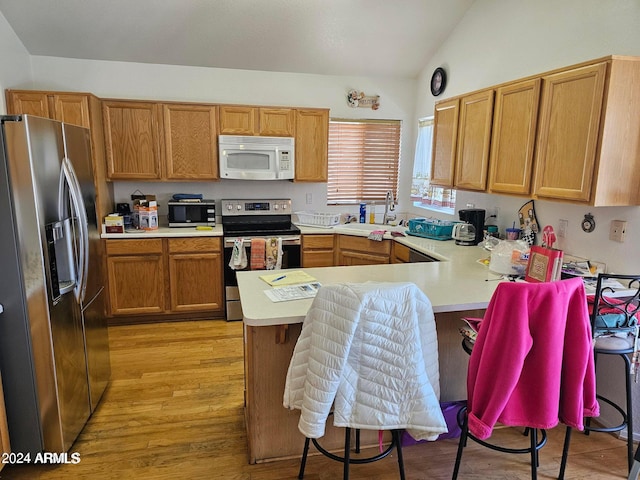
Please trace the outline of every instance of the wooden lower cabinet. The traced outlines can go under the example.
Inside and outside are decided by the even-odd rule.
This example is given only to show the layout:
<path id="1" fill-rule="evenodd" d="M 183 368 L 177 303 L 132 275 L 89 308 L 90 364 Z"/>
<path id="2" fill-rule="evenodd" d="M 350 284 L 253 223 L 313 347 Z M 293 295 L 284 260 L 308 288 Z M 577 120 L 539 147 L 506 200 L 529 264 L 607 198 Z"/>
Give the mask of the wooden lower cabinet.
<path id="1" fill-rule="evenodd" d="M 110 306 L 109 311 L 112 316 L 117 317 L 154 316 L 160 319 L 164 317 L 174 317 L 178 314 L 199 314 L 208 318 L 222 316 L 224 308 L 222 266 L 223 261 L 221 239 L 217 237 L 190 237 L 177 239 L 166 238 L 118 240 L 106 240 L 106 258 Z"/>
<path id="2" fill-rule="evenodd" d="M 404 245 L 400 244 L 396 242 L 393 242 L 391 252 L 391 263 L 395 264 L 398 263 L 409 263 L 410 261 L 409 255 L 411 250 L 410 248 Z"/>
<path id="3" fill-rule="evenodd" d="M 170 305 L 171 312 L 188 312 L 212 310 L 219 310 L 223 308 L 222 281 L 222 261 L 221 243 L 219 238 L 190 238 L 188 239 L 168 239 L 169 261 Z"/>
<path id="4" fill-rule="evenodd" d="M 302 236 L 302 267 L 317 267 L 334 266 L 334 234 L 306 234 Z"/>
<path id="5" fill-rule="evenodd" d="M 106 240 L 106 246 L 108 285 L 109 289 L 110 311 L 112 315 L 158 314 L 165 312 L 165 273 L 163 255 L 162 239 L 151 239 L 147 240 Z"/>
<path id="6" fill-rule="evenodd" d="M 337 235 L 337 246 L 336 265 L 341 266 L 366 265 L 377 264 L 390 264 L 391 240 L 384 240 L 380 242 L 363 237 L 346 235 Z"/>

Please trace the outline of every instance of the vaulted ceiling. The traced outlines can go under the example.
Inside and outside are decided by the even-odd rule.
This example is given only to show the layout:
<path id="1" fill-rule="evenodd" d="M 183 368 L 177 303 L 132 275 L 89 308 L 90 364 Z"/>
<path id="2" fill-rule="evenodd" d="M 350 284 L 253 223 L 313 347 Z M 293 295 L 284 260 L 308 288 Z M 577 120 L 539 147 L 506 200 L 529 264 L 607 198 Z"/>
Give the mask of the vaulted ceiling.
<path id="1" fill-rule="evenodd" d="M 415 77 L 465 14 L 474 0 L 172 0 L 0 0 L 0 10 L 30 54 L 73 58 L 208 67 L 352 76 L 387 76 L 409 78 Z"/>

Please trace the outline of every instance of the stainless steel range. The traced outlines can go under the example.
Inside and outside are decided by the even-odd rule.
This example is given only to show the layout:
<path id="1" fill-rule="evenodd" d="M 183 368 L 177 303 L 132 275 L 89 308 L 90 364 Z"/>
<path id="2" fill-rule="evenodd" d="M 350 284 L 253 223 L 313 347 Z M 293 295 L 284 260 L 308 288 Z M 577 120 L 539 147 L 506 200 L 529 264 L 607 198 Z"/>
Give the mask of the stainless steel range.
<path id="1" fill-rule="evenodd" d="M 238 292 L 236 276 L 237 267 L 233 268 L 230 265 L 235 241 L 241 238 L 249 259 L 250 257 L 251 240 L 255 238 L 267 238 L 278 237 L 282 239 L 282 268 L 295 268 L 300 267 L 301 253 L 301 240 L 300 229 L 291 222 L 291 199 L 241 199 L 223 200 L 221 202 L 221 220 L 223 229 L 225 270 L 224 276 L 226 299 L 226 320 L 241 320 L 243 316 Z M 247 266 L 241 270 L 250 270 L 250 261 Z"/>

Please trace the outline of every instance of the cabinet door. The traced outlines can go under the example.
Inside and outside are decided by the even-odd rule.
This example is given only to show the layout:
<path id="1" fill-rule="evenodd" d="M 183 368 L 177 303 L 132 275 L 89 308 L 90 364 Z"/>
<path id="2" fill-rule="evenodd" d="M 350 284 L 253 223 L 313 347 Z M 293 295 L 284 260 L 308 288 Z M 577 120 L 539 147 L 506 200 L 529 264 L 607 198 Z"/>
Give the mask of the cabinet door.
<path id="1" fill-rule="evenodd" d="M 329 111 L 325 109 L 296 109 L 295 181 L 326 182 L 328 177 L 328 142 L 329 120 Z"/>
<path id="2" fill-rule="evenodd" d="M 434 112 L 434 124 L 433 155 L 431 169 L 431 184 L 446 187 L 453 187 L 455 167 L 455 160 L 458 128 L 459 102 L 457 98 L 451 100 L 443 101 L 436 104 Z"/>
<path id="3" fill-rule="evenodd" d="M 389 256 L 378 255 L 364 252 L 347 250 L 341 250 L 339 253 L 339 258 L 338 265 L 345 266 L 365 265 L 384 264 L 389 264 Z"/>
<path id="4" fill-rule="evenodd" d="M 391 243 L 388 239 L 380 242 L 363 237 L 346 235 L 339 235 L 337 241 L 337 265 L 358 265 L 381 264 L 386 264 L 390 263 Z"/>
<path id="5" fill-rule="evenodd" d="M 222 257 L 220 253 L 184 253 L 182 254 L 169 254 L 169 270 L 171 298 L 171 312 L 184 312 L 210 310 L 219 310 L 223 309 L 222 292 Z"/>
<path id="6" fill-rule="evenodd" d="M 541 79 L 534 79 L 498 88 L 496 93 L 491 146 L 489 188 L 491 192 L 500 193 L 529 194 L 531 190 L 532 169 L 540 91 Z"/>
<path id="7" fill-rule="evenodd" d="M 161 179 L 160 161 L 159 122 L 158 105 L 153 103 L 117 101 L 103 101 L 103 108 L 105 139 L 105 144 L 109 177 L 113 179 Z"/>
<path id="8" fill-rule="evenodd" d="M 199 180 L 209 180 L 218 179 L 218 161 L 216 131 L 216 106 L 205 106 L 166 104 L 163 107 L 165 151 L 166 178 L 178 180 L 190 179 Z"/>
<path id="9" fill-rule="evenodd" d="M 492 122 L 494 92 L 490 89 L 463 98 L 460 103 L 460 113 L 456 154 L 455 179 L 455 187 L 465 189 L 482 191 L 486 189 Z"/>
<path id="10" fill-rule="evenodd" d="M 53 94 L 54 114 L 53 118 L 63 122 L 88 128 L 90 128 L 89 100 L 87 95 L 79 94 Z"/>
<path id="11" fill-rule="evenodd" d="M 223 310 L 222 244 L 220 237 L 199 237 L 197 238 L 184 238 L 168 239 L 169 265 L 169 277 L 171 297 L 171 312 L 195 312 L 202 311 Z"/>
<path id="12" fill-rule="evenodd" d="M 539 197 L 573 200 L 588 202 L 590 199 L 604 92 L 605 77 L 607 67 L 606 63 L 600 63 L 542 77 L 542 96 L 539 120 L 539 130 L 536 147 L 536 167 L 534 193 Z"/>
<path id="13" fill-rule="evenodd" d="M 391 263 L 409 263 L 409 258 L 410 248 L 406 246 L 396 242 L 395 241 L 392 245 Z"/>
<path id="14" fill-rule="evenodd" d="M 295 133 L 295 112 L 293 109 L 281 108 L 259 108 L 259 135 L 266 136 L 279 136 L 292 137 Z"/>
<path id="15" fill-rule="evenodd" d="M 165 312 L 165 298 L 164 294 L 165 282 L 163 257 L 161 253 L 140 255 L 107 256 L 107 261 L 109 292 L 110 296 L 110 309 L 112 315 L 153 314 Z"/>
<path id="16" fill-rule="evenodd" d="M 257 115 L 257 109 L 252 107 L 238 106 L 219 106 L 219 112 L 220 134 L 231 135 L 256 135 L 256 128 L 258 120 Z"/>
<path id="17" fill-rule="evenodd" d="M 48 95 L 44 92 L 15 91 L 7 90 L 6 96 L 7 104 L 7 114 L 24 114 L 33 115 L 46 118 L 51 118 L 51 111 L 49 107 L 49 102 Z"/>

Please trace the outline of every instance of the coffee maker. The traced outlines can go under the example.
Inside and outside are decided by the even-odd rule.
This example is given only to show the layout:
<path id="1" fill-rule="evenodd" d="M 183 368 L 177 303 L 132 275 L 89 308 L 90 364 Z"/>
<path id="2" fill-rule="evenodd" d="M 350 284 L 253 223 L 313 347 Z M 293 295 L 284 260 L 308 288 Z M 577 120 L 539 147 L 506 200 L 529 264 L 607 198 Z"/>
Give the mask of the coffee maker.
<path id="1" fill-rule="evenodd" d="M 468 223 L 474 226 L 475 230 L 475 239 L 473 244 L 476 245 L 480 243 L 483 239 L 483 237 L 485 214 L 486 213 L 484 209 L 460 209 L 459 212 L 459 217 L 461 221 Z"/>

